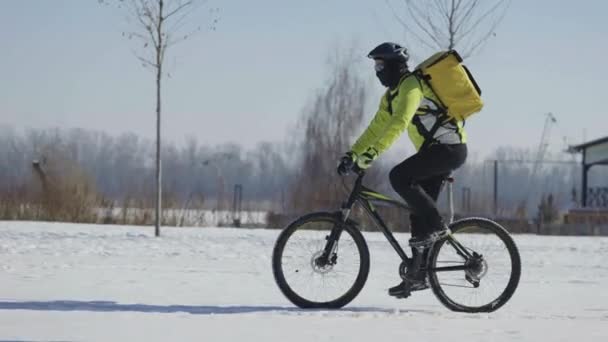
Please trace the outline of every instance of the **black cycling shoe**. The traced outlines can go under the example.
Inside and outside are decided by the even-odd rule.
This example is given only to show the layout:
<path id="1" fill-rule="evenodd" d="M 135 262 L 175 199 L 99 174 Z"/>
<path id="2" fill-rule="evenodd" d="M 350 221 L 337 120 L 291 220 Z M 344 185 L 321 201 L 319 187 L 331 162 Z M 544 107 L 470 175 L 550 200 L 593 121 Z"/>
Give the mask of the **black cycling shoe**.
<path id="1" fill-rule="evenodd" d="M 421 280 L 411 280 L 407 279 L 403 281 L 399 284 L 393 287 L 389 288 L 388 292 L 390 296 L 398 298 L 406 298 L 410 296 L 412 291 L 419 291 L 424 290 L 430 288 L 426 278 Z"/>
<path id="2" fill-rule="evenodd" d="M 411 291 L 410 287 L 406 281 L 402 281 L 401 283 L 393 287 L 389 288 L 388 293 L 391 296 L 398 298 L 406 298 L 410 296 L 411 295 Z"/>
<path id="3" fill-rule="evenodd" d="M 410 296 L 412 291 L 418 291 L 427 289 L 430 287 L 427 280 L 426 265 L 429 250 L 434 243 L 447 237 L 451 232 L 447 226 L 442 226 L 442 228 L 427 235 L 413 237 L 409 240 L 409 244 L 412 248 L 413 256 L 411 260 L 411 264 L 408 268 L 405 274 L 405 279 L 399 284 L 388 289 L 389 295 L 399 298 L 406 298 Z"/>
<path id="4" fill-rule="evenodd" d="M 404 280 L 399 284 L 389 289 L 389 295 L 399 298 L 408 298 L 412 291 L 418 291 L 428 289 L 429 285 L 427 280 L 426 261 L 429 249 L 413 248 L 413 256 L 411 260 L 411 265 L 408 267 L 404 276 Z"/>

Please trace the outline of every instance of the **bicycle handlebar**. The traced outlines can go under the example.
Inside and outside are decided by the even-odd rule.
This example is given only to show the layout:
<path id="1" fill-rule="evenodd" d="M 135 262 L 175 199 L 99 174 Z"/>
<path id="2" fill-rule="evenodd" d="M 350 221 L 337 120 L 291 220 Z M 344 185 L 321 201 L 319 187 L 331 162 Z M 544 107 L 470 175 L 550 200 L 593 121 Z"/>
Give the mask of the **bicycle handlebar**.
<path id="1" fill-rule="evenodd" d="M 366 173 L 365 170 L 360 169 L 355 166 L 355 167 L 351 169 L 348 173 L 341 175 L 344 176 L 348 176 L 351 172 L 354 174 L 358 176 L 358 180 L 363 178 L 364 177 Z"/>

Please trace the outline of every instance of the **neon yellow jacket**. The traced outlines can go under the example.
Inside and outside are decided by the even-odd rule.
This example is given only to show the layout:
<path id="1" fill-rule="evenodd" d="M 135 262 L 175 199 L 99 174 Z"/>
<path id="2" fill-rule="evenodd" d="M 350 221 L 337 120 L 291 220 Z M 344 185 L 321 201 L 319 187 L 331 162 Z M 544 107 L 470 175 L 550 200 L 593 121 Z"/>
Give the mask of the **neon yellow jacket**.
<path id="1" fill-rule="evenodd" d="M 351 150 L 359 156 L 370 148 L 376 149 L 378 155 L 385 151 L 398 139 L 405 129 L 409 130 L 408 134 L 416 149 L 420 149 L 425 140 L 423 129 L 429 131 L 437 119 L 436 115 L 420 110 L 424 108 L 434 110 L 438 109 L 438 99 L 431 89 L 423 82 L 419 82 L 418 78 L 411 73 L 403 77 L 398 87 L 393 90 L 389 90 L 382 96 L 379 108 L 373 119 L 366 129 L 352 147 Z M 466 143 L 466 136 L 462 122 L 452 121 L 441 125 L 433 137 L 437 142 L 448 144 Z M 393 99 L 389 105 L 389 98 Z"/>

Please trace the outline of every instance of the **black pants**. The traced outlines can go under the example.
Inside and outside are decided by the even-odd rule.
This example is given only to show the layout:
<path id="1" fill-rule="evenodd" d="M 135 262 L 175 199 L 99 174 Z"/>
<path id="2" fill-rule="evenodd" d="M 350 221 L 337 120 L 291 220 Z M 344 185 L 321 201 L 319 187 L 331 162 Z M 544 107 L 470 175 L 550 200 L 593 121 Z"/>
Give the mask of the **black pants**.
<path id="1" fill-rule="evenodd" d="M 396 166 L 391 171 L 389 176 L 392 187 L 412 208 L 412 213 L 410 217 L 411 223 L 412 236 L 421 236 L 429 234 L 443 225 L 443 221 L 436 206 L 436 202 L 445 177 L 463 164 L 466 159 L 467 153 L 466 144 L 446 145 L 436 144 L 425 148 Z"/>

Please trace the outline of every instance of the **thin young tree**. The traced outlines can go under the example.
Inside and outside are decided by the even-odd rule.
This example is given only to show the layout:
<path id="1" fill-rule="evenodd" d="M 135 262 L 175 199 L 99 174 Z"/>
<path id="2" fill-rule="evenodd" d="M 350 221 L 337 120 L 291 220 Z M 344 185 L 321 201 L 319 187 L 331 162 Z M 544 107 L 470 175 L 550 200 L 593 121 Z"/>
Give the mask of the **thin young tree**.
<path id="1" fill-rule="evenodd" d="M 134 31 L 123 32 L 123 36 L 138 41 L 141 45 L 143 52 L 135 52 L 136 56 L 143 66 L 151 68 L 155 72 L 156 92 L 156 175 L 155 236 L 160 236 L 160 231 L 162 207 L 162 175 L 161 152 L 161 87 L 163 78 L 165 74 L 165 66 L 167 50 L 173 46 L 188 39 L 194 34 L 201 31 L 201 25 L 193 25 L 187 28 L 188 20 L 194 12 L 208 2 L 202 0 L 97 0 L 102 4 L 108 4 L 114 2 L 119 8 L 128 10 L 129 21 L 134 24 Z M 209 29 L 215 30 L 218 19 L 219 8 L 210 8 L 211 17 Z"/>
<path id="2" fill-rule="evenodd" d="M 506 14 L 512 0 L 403 0 L 403 6 L 397 7 L 390 0 L 385 0 L 397 21 L 402 25 L 407 35 L 411 36 L 423 46 L 432 51 L 457 49 L 461 55 L 465 58 L 477 53 L 490 38 L 496 35 L 496 30 Z"/>

